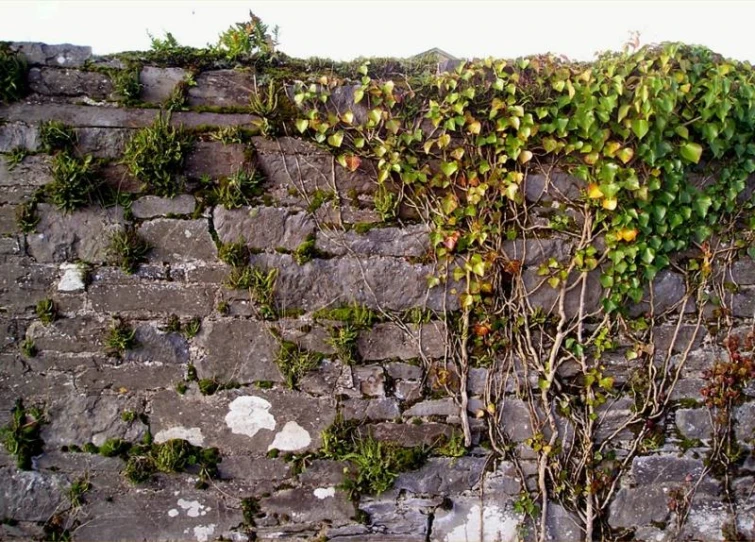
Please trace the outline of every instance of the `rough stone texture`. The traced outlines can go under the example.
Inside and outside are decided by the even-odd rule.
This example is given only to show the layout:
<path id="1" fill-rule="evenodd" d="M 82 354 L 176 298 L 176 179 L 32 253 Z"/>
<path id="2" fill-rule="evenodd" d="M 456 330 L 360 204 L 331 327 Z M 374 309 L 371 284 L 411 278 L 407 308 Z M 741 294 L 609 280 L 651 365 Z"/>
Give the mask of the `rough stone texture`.
<path id="1" fill-rule="evenodd" d="M 150 103 L 161 103 L 169 98 L 177 85 L 185 78 L 187 74 L 186 70 L 179 68 L 160 68 L 152 66 L 146 66 L 140 71 L 139 78 L 142 87 L 140 97 L 142 101 Z"/>
<path id="2" fill-rule="evenodd" d="M 189 348 L 186 339 L 178 333 L 165 333 L 156 326 L 152 325 L 140 325 L 135 330 L 136 347 L 128 350 L 124 354 L 124 360 L 129 361 L 151 363 L 183 364 L 189 361 Z"/>
<path id="3" fill-rule="evenodd" d="M 54 262 L 71 261 L 77 259 L 94 263 L 104 262 L 107 258 L 107 249 L 110 235 L 121 229 L 124 222 L 122 208 L 116 208 L 104 210 L 87 208 L 68 214 L 58 211 L 48 204 L 40 204 L 38 208 L 41 219 L 36 228 L 36 233 L 27 236 L 30 254 L 37 262 Z"/>
<path id="4" fill-rule="evenodd" d="M 441 310 L 444 306 L 453 311 L 458 305 L 458 297 L 446 294 L 438 288 L 427 291 L 426 278 L 432 271 L 432 266 L 408 263 L 402 260 L 377 257 L 371 260 L 371 266 L 364 268 L 358 259 L 346 258 L 329 260 L 315 259 L 301 266 L 294 265 L 292 257 L 284 255 L 258 255 L 252 257 L 252 263 L 265 268 L 278 268 L 279 272 L 276 287 L 276 298 L 279 306 L 314 310 L 328 306 L 339 306 L 360 303 L 373 308 L 381 307 L 386 310 L 402 310 L 424 306 L 432 310 Z M 393 279 L 399 275 L 403 280 L 398 283 Z"/>
<path id="5" fill-rule="evenodd" d="M 123 156 L 126 146 L 134 131 L 130 129 L 112 129 L 95 127 L 91 128 L 82 127 L 77 130 L 78 142 L 78 147 L 81 152 L 92 154 L 97 157 L 113 159 L 119 159 Z"/>
<path id="6" fill-rule="evenodd" d="M 282 248 L 288 250 L 295 250 L 314 232 L 315 224 L 307 214 L 302 212 L 294 212 L 284 209 L 269 207 L 249 207 L 238 209 L 228 210 L 220 206 L 215 208 L 213 216 L 214 224 L 221 242 L 226 243 L 237 242 L 241 239 L 251 248 L 260 250 Z"/>
<path id="7" fill-rule="evenodd" d="M 4 518 L 13 518 L 19 521 L 45 522 L 55 513 L 58 507 L 64 503 L 64 494 L 68 484 L 65 476 L 28 471 L 18 471 L 13 468 L 0 468 L 0 515 Z"/>
<path id="8" fill-rule="evenodd" d="M 133 410 L 137 408 L 136 402 L 125 395 L 86 395 L 75 393 L 50 398 L 50 423 L 43 426 L 42 436 L 47 446 L 54 447 L 73 444 L 82 445 L 90 441 L 99 446 L 111 438 L 122 438 L 133 442 L 141 439 L 148 428 L 138 420 L 129 423 L 121 420 L 121 413 L 125 410 Z"/>
<path id="9" fill-rule="evenodd" d="M 93 309 L 98 312 L 105 313 L 121 314 L 127 316 L 147 316 L 154 315 L 162 317 L 174 314 L 181 316 L 203 316 L 209 314 L 213 309 L 213 289 L 200 285 L 189 285 L 171 282 L 150 284 L 139 284 L 100 282 L 95 275 L 94 281 L 88 289 L 88 297 Z M 142 301 L 149 298 L 150 304 L 145 306 Z"/>
<path id="10" fill-rule="evenodd" d="M 676 425 L 681 434 L 688 439 L 707 439 L 711 438 L 713 429 L 711 422 L 710 414 L 707 409 L 678 409 L 675 414 Z"/>
<path id="11" fill-rule="evenodd" d="M 207 220 L 154 219 L 143 223 L 138 229 L 139 235 L 152 247 L 148 256 L 150 261 L 172 263 L 213 260 L 216 256 L 217 250 L 209 231 Z"/>
<path id="12" fill-rule="evenodd" d="M 255 89 L 251 72 L 244 70 L 217 70 L 202 73 L 195 78 L 196 86 L 189 88 L 188 101 L 190 106 L 248 106 L 251 96 Z"/>
<path id="13" fill-rule="evenodd" d="M 361 235 L 351 231 L 331 231 L 323 230 L 318 232 L 316 242 L 316 248 L 323 252 L 338 256 L 350 255 L 373 256 L 418 257 L 425 255 L 429 249 L 429 230 L 423 225 L 402 228 L 378 228 L 369 230 L 366 234 Z"/>
<path id="14" fill-rule="evenodd" d="M 188 215 L 194 212 L 196 202 L 194 198 L 187 194 L 182 194 L 172 198 L 165 198 L 154 196 L 143 196 L 132 203 L 131 210 L 134 216 L 141 219 L 158 217 L 169 215 Z"/>
<path id="15" fill-rule="evenodd" d="M 19 148 L 34 152 L 39 149 L 38 131 L 35 126 L 30 126 L 17 122 L 8 122 L 0 126 L 0 152 L 10 152 L 14 149 Z"/>
<path id="16" fill-rule="evenodd" d="M 92 47 L 67 44 L 48 44 L 33 42 L 12 42 L 12 48 L 22 53 L 29 65 L 53 66 L 68 67 L 81 67 L 92 55 Z"/>
<path id="17" fill-rule="evenodd" d="M 32 68 L 28 75 L 28 83 L 31 91 L 42 95 L 60 95 L 68 97 L 74 97 L 85 96 L 94 100 L 104 100 L 114 91 L 110 78 L 103 73 L 64 69 L 44 68 Z"/>
<path id="18" fill-rule="evenodd" d="M 100 108 L 88 106 L 50 103 L 46 104 L 28 104 L 20 102 L 0 107 L 0 115 L 11 123 L 19 123 L 38 124 L 47 120 L 56 119 L 73 126 L 116 128 L 139 128 L 152 124 L 159 113 L 153 110 L 140 109 Z M 176 111 L 171 116 L 171 125 L 190 127 L 205 126 L 249 125 L 256 117 L 246 114 L 201 113 L 190 111 Z M 4 140 L 0 131 L 0 143 Z M 9 150 L 18 145 L 10 145 Z"/>
<path id="19" fill-rule="evenodd" d="M 185 167 L 186 174 L 190 177 L 197 178 L 207 175 L 215 179 L 230 176 L 240 171 L 247 171 L 251 168 L 244 144 L 226 144 L 219 142 L 207 142 L 201 141 L 195 143 L 186 158 Z"/>
<path id="20" fill-rule="evenodd" d="M 406 330 L 395 324 L 379 324 L 371 328 L 369 332 L 360 334 L 358 344 L 359 352 L 362 359 L 369 361 L 396 358 L 404 360 L 417 358 L 421 355 L 432 358 L 442 357 L 445 352 L 445 339 L 446 333 L 444 325 L 438 322 L 417 325 L 413 324 L 408 325 Z"/>
<path id="21" fill-rule="evenodd" d="M 271 332 L 265 324 L 249 320 L 225 319 L 205 323 L 196 341 L 205 349 L 206 356 L 196 364 L 200 378 L 217 378 L 222 382 L 233 380 L 241 382 L 268 381 L 282 382 L 284 379 L 274 362 L 278 354 L 279 347 Z"/>

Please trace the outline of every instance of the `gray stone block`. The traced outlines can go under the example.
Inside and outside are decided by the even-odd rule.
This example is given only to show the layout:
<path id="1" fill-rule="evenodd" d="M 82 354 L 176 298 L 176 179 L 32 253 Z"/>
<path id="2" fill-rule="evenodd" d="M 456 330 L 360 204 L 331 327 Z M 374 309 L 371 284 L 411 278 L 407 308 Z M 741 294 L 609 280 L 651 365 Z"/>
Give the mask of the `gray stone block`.
<path id="1" fill-rule="evenodd" d="M 315 224 L 307 214 L 302 212 L 293 212 L 289 209 L 269 207 L 249 207 L 231 210 L 218 206 L 213 213 L 214 226 L 222 243 L 234 243 L 242 240 L 249 247 L 255 249 L 271 249 L 282 248 L 288 250 L 295 250 L 314 232 Z"/>
<path id="2" fill-rule="evenodd" d="M 184 193 L 173 198 L 165 198 L 154 196 L 143 196 L 132 203 L 131 208 L 134 217 L 143 219 L 159 217 L 169 215 L 189 215 L 193 213 L 196 206 L 196 200 L 190 195 Z"/>
<path id="3" fill-rule="evenodd" d="M 275 363 L 279 348 L 279 344 L 264 323 L 247 320 L 225 319 L 204 322 L 202 329 L 196 339 L 197 344 L 205 350 L 206 356 L 196 363 L 200 378 L 217 378 L 222 382 L 233 380 L 244 383 L 259 381 L 283 382 L 284 379 Z"/>
<path id="4" fill-rule="evenodd" d="M 173 219 L 154 219 L 141 224 L 138 230 L 139 234 L 151 247 L 148 257 L 151 262 L 175 263 L 201 261 L 214 261 L 218 253 L 209 231 L 209 225 L 206 219 L 189 220 Z"/>
<path id="5" fill-rule="evenodd" d="M 186 76 L 188 72 L 181 68 L 160 68 L 152 66 L 146 66 L 140 71 L 139 80 L 142 86 L 140 98 L 144 102 L 157 104 L 166 101 L 171 95 L 176 87 Z"/>

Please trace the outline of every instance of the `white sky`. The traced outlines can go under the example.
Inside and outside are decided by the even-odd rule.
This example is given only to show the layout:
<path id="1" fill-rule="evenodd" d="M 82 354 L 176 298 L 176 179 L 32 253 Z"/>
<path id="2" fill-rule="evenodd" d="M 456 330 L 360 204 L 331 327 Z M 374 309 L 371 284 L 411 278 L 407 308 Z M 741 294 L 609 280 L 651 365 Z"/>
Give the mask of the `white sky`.
<path id="1" fill-rule="evenodd" d="M 755 62 L 755 1 L 629 1 L 617 0 L 587 1 L 426 1 L 357 0 L 343 1 L 285 0 L 271 1 L 185 0 L 0 0 L 0 40 L 91 45 L 97 54 L 149 48 L 148 30 L 159 36 L 170 30 L 181 44 L 199 46 L 216 41 L 218 34 L 232 23 L 246 20 L 250 8 L 270 26 L 280 26 L 280 50 L 296 57 L 320 56 L 346 60 L 360 56 L 410 56 L 436 46 L 458 57 L 507 57 L 552 52 L 589 61 L 597 50 L 620 49 L 631 31 L 639 31 L 642 44 L 673 41 L 702 44 L 728 57 Z"/>

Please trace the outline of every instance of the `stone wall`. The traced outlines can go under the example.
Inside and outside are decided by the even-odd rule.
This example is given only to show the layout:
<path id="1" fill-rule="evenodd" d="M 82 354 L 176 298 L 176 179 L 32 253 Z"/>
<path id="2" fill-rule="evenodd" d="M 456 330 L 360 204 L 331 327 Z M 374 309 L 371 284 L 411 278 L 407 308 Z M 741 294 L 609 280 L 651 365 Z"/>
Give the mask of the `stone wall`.
<path id="1" fill-rule="evenodd" d="M 202 72 L 188 91 L 188 108 L 172 113 L 171 122 L 199 133 L 185 162 L 186 193 L 170 199 L 144 193 L 119 160 L 132 133 L 154 121 L 160 105 L 186 75 L 181 68 L 142 67 L 141 108 L 120 106 L 109 75 L 92 67 L 116 65 L 117 61 L 92 57 L 87 47 L 22 44 L 31 67 L 27 99 L 0 108 L 0 176 L 0 424 L 9 423 L 16 400 L 44 406 L 43 454 L 34 456 L 32 470 L 19 470 L 12 455 L 0 452 L 0 539 L 37 538 L 68 530 L 74 540 L 300 540 L 436 542 L 514 540 L 532 537 L 522 494 L 538 474 L 531 450 L 532 415 L 513 381 L 502 382 L 486 367 L 471 367 L 467 387 L 474 445 L 461 457 L 444 457 L 436 449 L 460 433 L 461 409 L 447 389 L 459 384 L 448 349 L 445 315 L 459 308 L 453 284 L 428 290 L 427 278 L 435 272 L 428 228 L 408 208 L 397 223 L 383 225 L 373 206 L 375 168 L 367 162 L 352 172 L 338 164 L 331 153 L 295 137 L 251 135 L 248 143 L 224 143 L 207 136 L 219 126 L 257 130 L 253 114 L 226 111 L 249 104 L 254 72 L 222 69 Z M 691 305 L 687 321 L 671 320 L 654 330 L 657 365 L 671 371 L 687 343 L 675 347 L 674 334 L 690 339 L 689 361 L 680 372 L 670 412 L 658 421 L 657 442 L 632 459 L 628 474 L 618 481 L 605 532 L 640 540 L 731 540 L 731 532 L 755 539 L 754 465 L 750 455 L 755 389 L 748 387 L 733 420 L 741 454 L 728 495 L 713 472 L 699 479 L 682 532 L 674 532 L 675 496 L 703 471 L 712 446 L 712 413 L 703 406 L 704 371 L 727 354 L 709 325 L 696 326 Z M 111 189 L 128 195 L 129 205 L 92 205 L 68 214 L 41 202 L 35 232 L 22 234 L 16 224 L 17 209 L 51 179 L 51 156 L 41 152 L 39 125 L 57 119 L 76 129 L 78 153 L 100 158 L 99 173 Z M 340 486 L 348 476 L 349 462 L 321 458 L 322 433 L 338 419 L 361 421 L 359 431 L 381 441 L 434 448 L 423 467 L 399 475 L 391 490 L 352 502 Z M 147 434 L 158 444 L 175 438 L 220 452 L 219 472 L 206 489 L 196 489 L 197 470 L 159 475 L 136 486 L 123 478 L 124 459 L 79 450 L 89 443 L 102 447 L 110 438 L 139 443 Z M 632 415 L 632 365 L 623 344 L 605 356 L 605 367 L 618 389 L 599 410 L 598 435 L 614 438 L 617 458 L 627 456 L 634 429 L 623 424 Z M 555 295 L 537 272 L 543 263 L 568 257 L 572 246 L 566 237 L 508 241 L 502 250 L 522 263 L 521 280 L 532 306 L 552 311 Z M 223 285 L 232 268 L 218 259 L 218 247 L 241 240 L 250 251 L 252 267 L 278 271 L 273 292 L 276 318 L 265 317 L 252 293 Z M 200 196 L 201 178 L 219 179 L 254 170 L 264 175 L 264 195 L 237 209 L 206 205 Z M 731 318 L 743 339 L 749 331 L 754 311 L 755 265 L 748 257 L 729 268 Z M 330 309 L 358 306 L 370 308 L 378 318 L 357 332 L 355 365 L 346 364 L 330 339 L 343 324 Z M 133 228 L 152 248 L 131 276 L 109 263 L 108 244 L 111 234 Z M 579 180 L 532 171 L 524 187 L 533 203 L 579 198 Z M 485 395 L 492 385 L 501 391 L 503 409 L 498 418 L 520 462 L 498 457 L 488 447 Z M 316 369 L 303 375 L 292 390 L 278 365 L 282 345 L 294 343 L 303 351 L 322 353 Z M 546 519 L 548 540 L 582 541 L 579 518 L 554 501 Z M 654 282 L 655 311 L 673 309 L 686 293 L 684 275 L 665 270 Z M 134 330 L 135 344 L 117 357 L 108 352 L 107 332 L 117 320 Z M 582 307 L 579 296 L 568 297 L 564 309 L 571 315 L 598 305 L 601 291 L 595 276 Z M 58 318 L 45 325 L 34 309 L 44 299 L 52 299 Z M 85 476 L 91 487 L 73 507 L 71 485 Z M 32 153 L 12 168 L 10 153 L 20 147 Z M 308 241 L 313 260 L 297 262 L 297 251 Z M 213 381 L 220 389 L 209 395 L 199 391 L 199 382 Z M 197 334 L 185 331 L 193 318 L 201 324 Z M 258 512 L 245 514 L 245 503 L 255 502 Z M 22 352 L 24 342 L 33 345 L 37 355 Z M 630 309 L 637 315 L 650 310 L 647 304 Z"/>

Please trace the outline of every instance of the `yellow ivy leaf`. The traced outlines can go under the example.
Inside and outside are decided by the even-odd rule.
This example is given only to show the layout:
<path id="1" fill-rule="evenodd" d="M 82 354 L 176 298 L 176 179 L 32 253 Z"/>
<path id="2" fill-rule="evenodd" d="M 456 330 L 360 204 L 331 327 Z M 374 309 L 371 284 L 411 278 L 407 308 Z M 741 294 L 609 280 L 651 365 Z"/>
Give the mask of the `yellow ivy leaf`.
<path id="1" fill-rule="evenodd" d="M 607 210 L 612 211 L 616 209 L 617 205 L 617 200 L 614 196 L 614 198 L 605 198 L 602 203 L 602 207 Z"/>
<path id="2" fill-rule="evenodd" d="M 603 192 L 600 190 L 599 185 L 595 183 L 591 183 L 588 187 L 588 197 L 591 199 L 596 199 L 603 198 L 604 196 Z"/>

